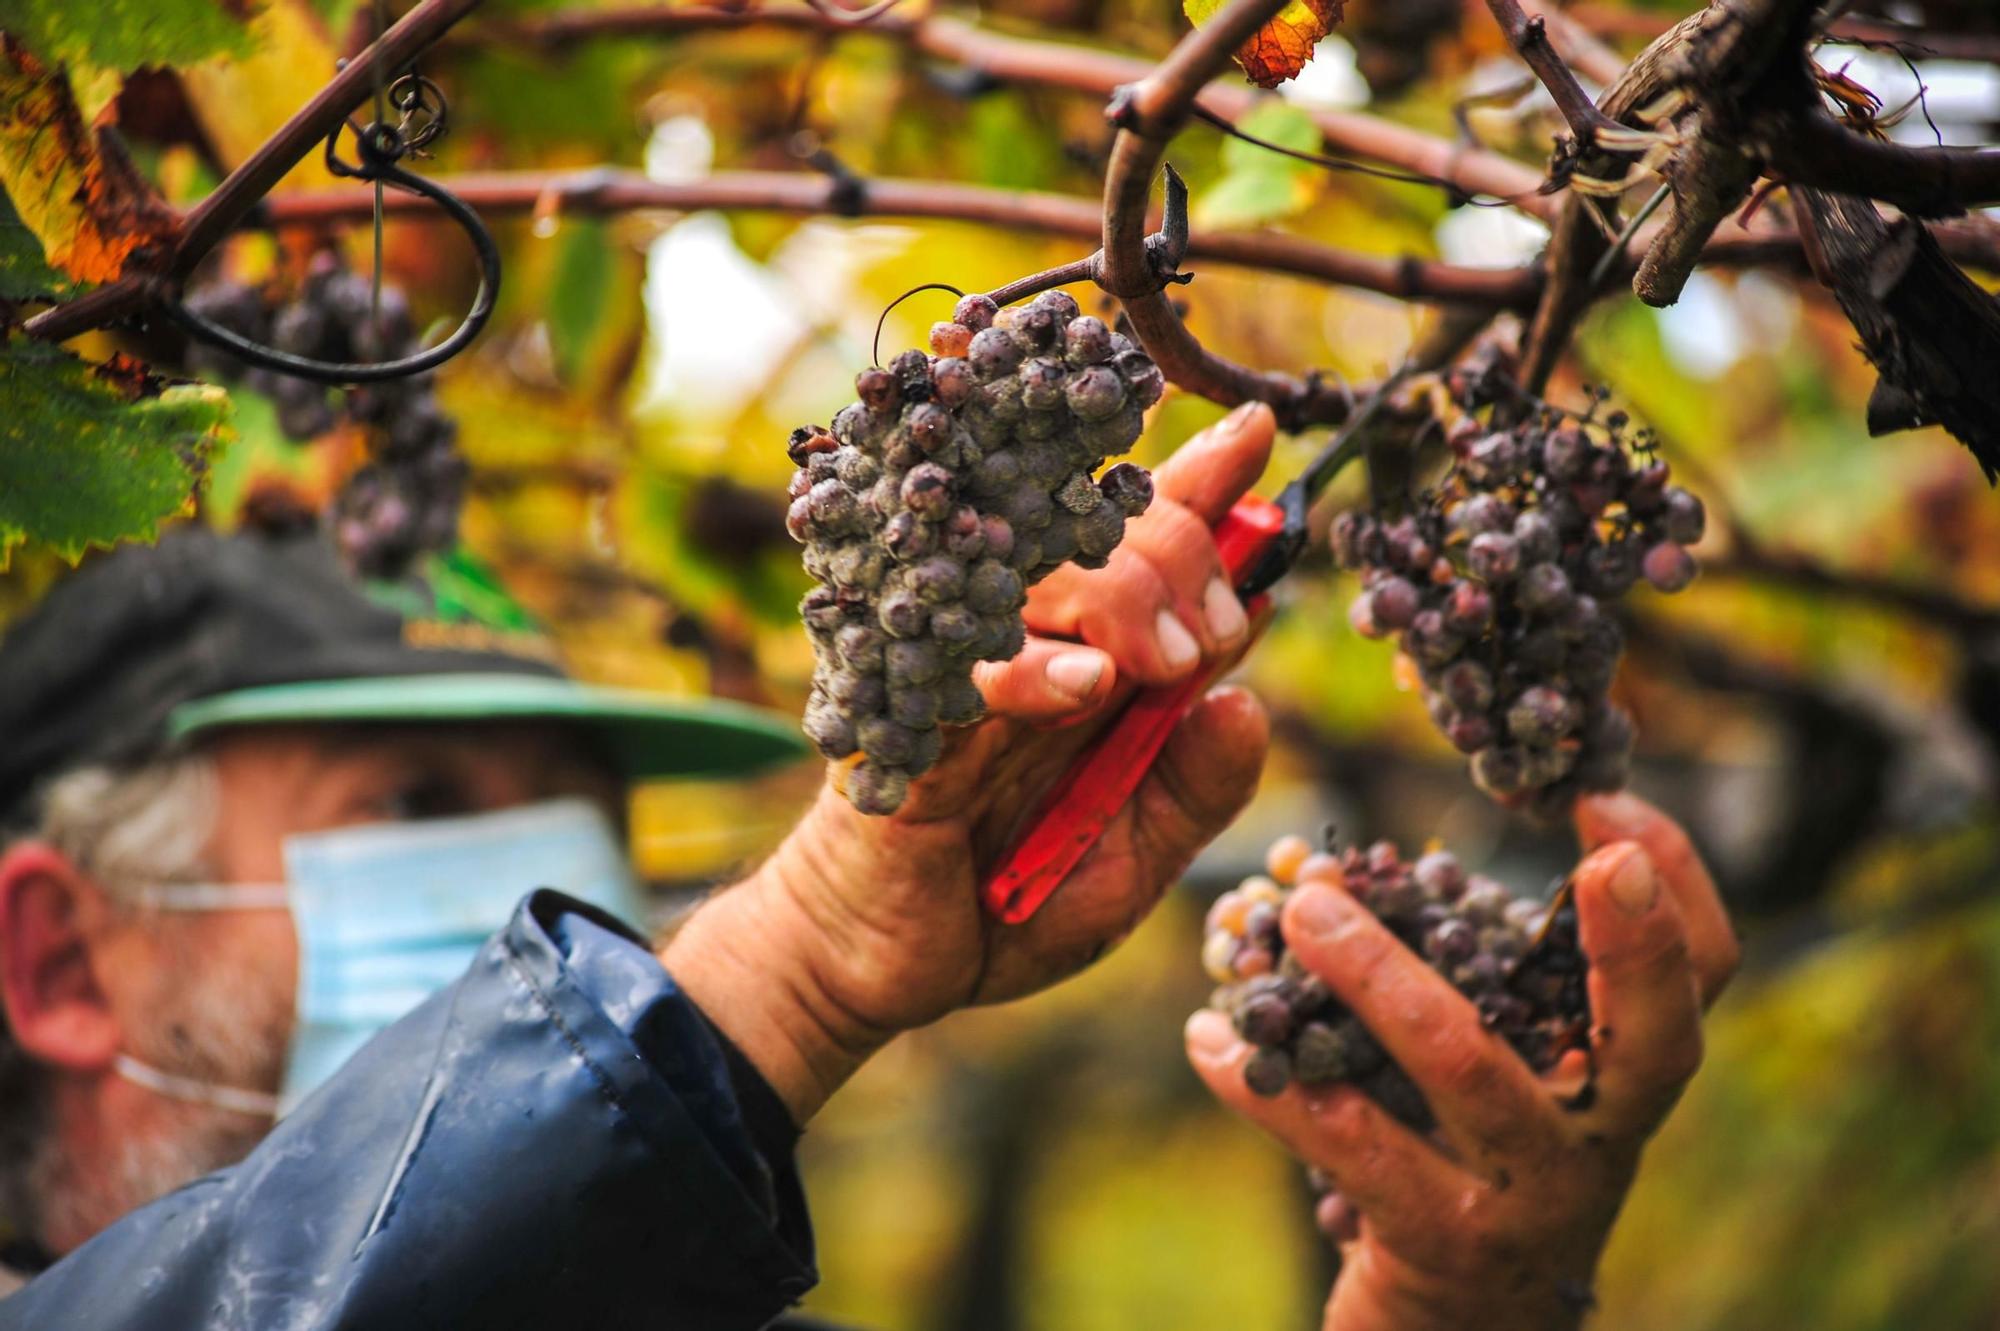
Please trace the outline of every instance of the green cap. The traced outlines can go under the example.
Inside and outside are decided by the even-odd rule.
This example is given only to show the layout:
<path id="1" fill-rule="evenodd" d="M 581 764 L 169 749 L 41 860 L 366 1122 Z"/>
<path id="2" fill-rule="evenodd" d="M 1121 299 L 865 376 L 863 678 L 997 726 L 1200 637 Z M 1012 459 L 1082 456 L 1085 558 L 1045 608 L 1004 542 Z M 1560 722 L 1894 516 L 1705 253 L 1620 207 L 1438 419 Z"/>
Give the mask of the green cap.
<path id="1" fill-rule="evenodd" d="M 231 726 L 307 721 L 432 723 L 513 720 L 551 720 L 572 723 L 592 736 L 629 779 L 741 776 L 803 757 L 807 750 L 793 721 L 781 714 L 718 699 L 685 700 L 534 675 L 479 672 L 323 680 L 243 689 L 180 704 L 168 716 L 168 739 L 175 740 Z"/>
<path id="2" fill-rule="evenodd" d="M 400 579 L 357 580 L 342 566 L 325 537 L 315 532 L 220 534 L 192 523 L 166 532 L 154 546 L 123 546 L 59 582 L 36 609 L 8 630 L 0 655 L 0 812 L 13 811 L 47 776 L 86 763 L 142 760 L 166 744 L 229 727 L 286 722 L 411 723 L 545 720 L 569 723 L 592 735 L 628 778 L 740 776 L 805 756 L 808 748 L 791 717 L 710 698 L 678 698 L 584 684 L 567 677 L 547 634 L 483 566 L 462 552 L 431 556 Z"/>

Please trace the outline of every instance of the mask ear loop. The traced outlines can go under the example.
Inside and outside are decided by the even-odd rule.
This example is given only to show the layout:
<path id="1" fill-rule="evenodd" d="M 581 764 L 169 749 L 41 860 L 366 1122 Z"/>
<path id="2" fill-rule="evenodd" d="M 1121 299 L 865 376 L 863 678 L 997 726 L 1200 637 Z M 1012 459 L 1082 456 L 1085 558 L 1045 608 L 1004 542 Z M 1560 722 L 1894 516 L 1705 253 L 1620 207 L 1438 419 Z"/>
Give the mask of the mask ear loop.
<path id="1" fill-rule="evenodd" d="M 165 1072 L 122 1053 L 115 1055 L 114 1070 L 133 1083 L 167 1097 L 253 1116 L 275 1116 L 279 1108 L 279 1097 L 267 1093 L 215 1085 Z"/>
<path id="2" fill-rule="evenodd" d="M 136 904 L 144 908 L 160 910 L 202 911 L 284 908 L 290 904 L 289 888 L 286 884 L 238 883 L 192 883 L 188 884 L 160 884 L 141 888 L 135 895 Z"/>

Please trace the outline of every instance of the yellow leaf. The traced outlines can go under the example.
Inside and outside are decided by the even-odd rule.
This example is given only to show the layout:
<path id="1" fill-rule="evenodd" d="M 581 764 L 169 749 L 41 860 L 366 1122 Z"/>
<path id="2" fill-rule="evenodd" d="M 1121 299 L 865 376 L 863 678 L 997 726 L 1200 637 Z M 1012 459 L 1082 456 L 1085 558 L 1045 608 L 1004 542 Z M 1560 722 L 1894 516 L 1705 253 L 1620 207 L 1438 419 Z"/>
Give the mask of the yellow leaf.
<path id="1" fill-rule="evenodd" d="M 316 88 L 335 73 L 337 52 L 305 4 L 287 0 L 260 8 L 250 23 L 252 46 L 248 55 L 206 60 L 179 70 L 182 84 L 207 137 L 225 166 L 237 166 L 293 115 Z M 280 189 L 314 188 L 335 183 L 319 152 L 311 152 L 285 177 Z M 342 149 L 351 154 L 351 142 Z"/>
<path id="2" fill-rule="evenodd" d="M 153 193 L 112 135 L 87 131 L 62 70 L 48 70 L 12 38 L 0 32 L 0 180 L 21 219 L 41 243 L 49 263 L 81 282 L 105 282 L 117 278 L 134 254 L 165 248 L 175 230 L 174 214 Z"/>

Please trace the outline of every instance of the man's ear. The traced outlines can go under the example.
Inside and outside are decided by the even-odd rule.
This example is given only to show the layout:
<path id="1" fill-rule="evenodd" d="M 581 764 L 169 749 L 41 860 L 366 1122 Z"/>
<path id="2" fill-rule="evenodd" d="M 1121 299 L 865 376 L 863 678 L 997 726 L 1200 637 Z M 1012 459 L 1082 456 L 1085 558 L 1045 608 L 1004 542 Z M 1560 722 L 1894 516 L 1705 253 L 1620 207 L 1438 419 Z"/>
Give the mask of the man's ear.
<path id="1" fill-rule="evenodd" d="M 122 1030 L 100 983 L 85 922 L 101 897 L 99 890 L 68 858 L 43 842 L 24 842 L 0 856 L 0 1001 L 13 1041 L 37 1061 L 81 1072 L 108 1070 L 122 1044 Z"/>

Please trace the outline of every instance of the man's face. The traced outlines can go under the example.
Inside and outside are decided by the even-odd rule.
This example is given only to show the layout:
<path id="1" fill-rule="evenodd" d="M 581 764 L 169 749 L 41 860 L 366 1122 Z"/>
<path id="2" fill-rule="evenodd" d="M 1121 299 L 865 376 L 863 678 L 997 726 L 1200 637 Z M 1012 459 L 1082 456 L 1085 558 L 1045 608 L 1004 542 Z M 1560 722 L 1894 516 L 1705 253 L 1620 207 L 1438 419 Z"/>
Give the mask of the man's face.
<path id="1" fill-rule="evenodd" d="M 501 726 L 286 726 L 225 733 L 210 743 L 218 779 L 219 813 L 209 855 L 213 882 L 274 883 L 284 880 L 283 844 L 288 836 L 372 823 L 465 815 L 566 796 L 592 797 L 622 826 L 624 786 L 561 726 L 519 723 Z M 298 946 L 288 910 L 273 908 L 191 912 L 134 912 L 105 938 L 101 976 L 127 1035 L 127 1052 L 146 1063 L 215 1084 L 275 1092 L 285 1061 L 294 1015 Z M 266 1128 L 241 1116 L 190 1105 L 179 1115 L 185 1138 L 149 1168 L 169 1187 L 240 1157 Z"/>

